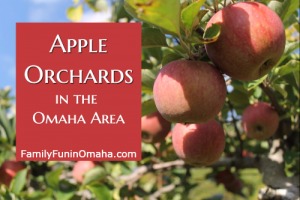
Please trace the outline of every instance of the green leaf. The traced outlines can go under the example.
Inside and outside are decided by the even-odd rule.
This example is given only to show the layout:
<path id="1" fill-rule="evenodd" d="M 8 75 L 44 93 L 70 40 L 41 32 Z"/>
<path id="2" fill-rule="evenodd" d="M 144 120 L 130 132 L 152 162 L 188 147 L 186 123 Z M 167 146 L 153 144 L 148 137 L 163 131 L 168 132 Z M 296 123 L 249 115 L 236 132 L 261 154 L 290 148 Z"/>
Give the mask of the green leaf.
<path id="1" fill-rule="evenodd" d="M 214 39 L 215 42 L 220 34 L 220 29 L 221 27 L 217 24 L 212 24 L 212 26 L 211 26 L 207 29 L 206 29 L 204 34 L 204 38 L 209 38 Z"/>
<path id="2" fill-rule="evenodd" d="M 180 35 L 180 0 L 165 1 L 167 0 L 125 0 L 124 4 L 125 10 L 135 18 L 144 21 L 169 32 L 173 35 L 178 36 Z"/>
<path id="3" fill-rule="evenodd" d="M 142 112 L 141 116 L 144 116 L 152 113 L 157 111 L 157 109 L 155 103 L 153 99 L 150 99 L 150 100 L 143 102 L 142 105 L 141 110 L 142 108 Z"/>
<path id="4" fill-rule="evenodd" d="M 287 42 L 285 46 L 284 52 L 282 56 L 279 61 L 278 60 L 277 66 L 283 61 L 294 51 L 298 48 L 299 48 L 300 44 L 297 40 L 296 42 Z"/>
<path id="5" fill-rule="evenodd" d="M 293 14 L 291 15 L 287 18 L 288 19 L 284 21 L 284 27 L 285 29 L 289 27 L 293 24 L 297 22 L 298 22 L 297 17 Z"/>
<path id="6" fill-rule="evenodd" d="M 47 188 L 43 191 L 41 191 L 37 190 L 30 194 L 27 193 L 27 196 L 24 198 L 27 200 L 43 200 L 43 199 L 48 197 L 52 197 L 53 192 L 52 191 L 51 189 Z"/>
<path id="7" fill-rule="evenodd" d="M 253 81 L 246 81 L 244 82 L 244 86 L 248 91 L 255 88 L 256 87 L 265 80 L 265 78 L 269 75 L 266 75 L 261 78 Z"/>
<path id="8" fill-rule="evenodd" d="M 87 0 L 86 2 L 88 6 L 96 12 L 101 11 L 107 11 L 108 9 L 108 5 L 106 1 L 107 0 Z"/>
<path id="9" fill-rule="evenodd" d="M 96 182 L 105 178 L 106 174 L 105 173 L 105 169 L 103 167 L 99 166 L 96 166 L 94 167 L 86 172 L 85 172 L 84 176 L 84 180 L 83 181 L 82 186 L 85 186 L 94 182 Z"/>
<path id="10" fill-rule="evenodd" d="M 232 103 L 239 104 L 249 104 L 249 100 L 248 96 L 244 93 L 238 90 L 233 90 L 232 92 L 227 95 L 227 97 Z"/>
<path id="11" fill-rule="evenodd" d="M 288 94 L 284 89 L 280 87 L 281 86 L 277 84 L 273 84 L 273 86 L 280 94 L 281 92 L 281 95 L 285 98 L 286 98 Z"/>
<path id="12" fill-rule="evenodd" d="M 300 77 L 299 76 L 299 72 L 294 71 L 294 73 L 293 71 L 296 82 L 296 83 L 299 88 Z"/>
<path id="13" fill-rule="evenodd" d="M 278 78 L 288 74 L 292 72 L 295 72 L 300 70 L 299 65 L 299 61 L 294 60 L 290 60 L 288 63 L 283 66 L 276 68 L 274 72 L 273 79 L 272 77 L 272 82 L 273 82 Z"/>
<path id="14" fill-rule="evenodd" d="M 112 20 L 113 22 L 117 22 L 120 21 L 118 20 L 122 18 L 126 18 L 128 19 L 128 23 L 132 18 L 132 16 L 128 14 L 124 8 L 123 3 L 123 1 L 116 1 L 113 3 L 112 10 Z"/>
<path id="15" fill-rule="evenodd" d="M 198 12 L 202 6 L 205 1 L 206 0 L 201 0 L 197 1 L 184 8 L 181 13 L 181 19 L 186 28 L 188 28 L 191 32 L 194 26 L 195 27 L 194 21 L 196 17 L 197 18 L 198 23 L 196 25 L 199 23 L 198 13 Z"/>
<path id="16" fill-rule="evenodd" d="M 60 162 L 58 161 L 48 161 L 47 164 L 48 167 L 50 167 L 57 164 L 58 163 Z"/>
<path id="17" fill-rule="evenodd" d="M 15 138 L 15 130 L 14 132 L 13 128 L 9 122 L 9 121 L 6 116 L 6 111 L 0 104 L 0 126 L 4 129 L 9 142 L 11 143 L 9 144 L 12 144 Z"/>
<path id="18" fill-rule="evenodd" d="M 80 5 L 76 7 L 70 7 L 67 11 L 67 16 L 70 21 L 80 21 L 82 17 L 83 11 L 83 7 L 84 6 Z"/>
<path id="19" fill-rule="evenodd" d="M 153 70 L 147 69 L 142 69 L 142 91 L 143 93 L 152 94 L 153 92 L 153 85 L 157 74 L 159 70 L 157 69 Z"/>
<path id="20" fill-rule="evenodd" d="M 56 169 L 52 171 L 46 173 L 45 178 L 46 182 L 48 186 L 49 187 L 53 189 L 58 190 L 59 188 L 59 177 L 63 169 L 63 166 L 61 166 Z"/>
<path id="21" fill-rule="evenodd" d="M 178 60 L 184 58 L 180 55 L 175 53 L 169 53 L 171 54 L 167 54 L 166 57 L 165 55 L 162 61 L 162 66 L 164 66 L 169 63 L 173 61 Z"/>
<path id="22" fill-rule="evenodd" d="M 112 200 L 112 194 L 110 190 L 103 184 L 99 183 L 96 184 L 90 185 L 87 186 L 87 187 L 96 197 L 97 199 L 102 200 Z"/>
<path id="23" fill-rule="evenodd" d="M 291 164 L 294 160 L 296 158 L 300 156 L 300 152 L 285 151 L 283 154 L 284 161 L 288 164 Z"/>
<path id="24" fill-rule="evenodd" d="M 24 169 L 19 171 L 13 179 L 13 180 L 10 185 L 10 191 L 15 194 L 17 195 L 18 194 L 22 191 L 25 185 L 27 179 L 28 169 L 26 168 Z"/>
<path id="25" fill-rule="evenodd" d="M 186 40 L 188 43 L 203 44 L 213 43 L 213 42 L 217 41 L 218 38 L 220 34 L 220 26 L 216 24 L 212 24 L 212 26 L 207 29 L 206 30 L 203 38 L 194 36 Z"/>
<path id="26" fill-rule="evenodd" d="M 269 9 L 270 8 L 277 13 L 277 14 L 281 19 L 284 22 L 293 12 L 299 8 L 299 1 L 295 0 L 284 0 L 282 1 L 271 1 L 268 5 Z"/>
<path id="27" fill-rule="evenodd" d="M 168 46 L 166 42 L 166 38 L 164 34 L 158 29 L 154 28 L 143 27 L 142 30 L 142 47 L 147 47 L 145 48 L 151 47 L 155 47 L 162 46 L 166 47 Z"/>

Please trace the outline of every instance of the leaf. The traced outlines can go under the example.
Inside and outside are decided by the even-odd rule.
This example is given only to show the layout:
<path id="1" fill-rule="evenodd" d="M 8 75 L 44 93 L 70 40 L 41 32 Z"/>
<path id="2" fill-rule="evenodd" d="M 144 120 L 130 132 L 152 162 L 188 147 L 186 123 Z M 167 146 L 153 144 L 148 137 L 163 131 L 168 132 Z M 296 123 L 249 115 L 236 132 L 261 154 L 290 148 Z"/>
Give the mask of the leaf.
<path id="1" fill-rule="evenodd" d="M 193 36 L 193 37 L 186 40 L 188 43 L 203 44 L 213 43 L 213 42 L 217 41 L 218 38 L 220 34 L 220 26 L 216 24 L 212 24 L 212 26 L 207 29 L 206 30 L 203 38 L 199 37 L 197 37 Z"/>
<path id="2" fill-rule="evenodd" d="M 297 40 L 296 42 L 287 42 L 285 46 L 284 52 L 282 56 L 279 61 L 278 60 L 277 66 L 283 61 L 294 51 L 298 48 L 299 48 L 300 44 Z"/>
<path id="3" fill-rule="evenodd" d="M 91 183 L 104 179 L 106 175 L 105 173 L 105 169 L 103 167 L 99 166 L 96 166 L 94 167 L 86 172 L 85 172 L 84 176 L 84 180 L 83 181 L 82 186 L 85 186 Z"/>
<path id="4" fill-rule="evenodd" d="M 253 81 L 246 81 L 244 82 L 244 86 L 248 91 L 255 88 L 256 87 L 265 80 L 265 78 L 269 75 L 266 75 L 261 78 Z"/>
<path id="5" fill-rule="evenodd" d="M 52 197 L 52 193 L 53 193 L 51 189 L 47 188 L 43 191 L 41 191 L 37 190 L 30 194 L 27 193 L 27 196 L 24 198 L 27 200 L 43 200 L 43 199 L 48 197 Z"/>
<path id="6" fill-rule="evenodd" d="M 232 103 L 239 104 L 249 104 L 249 100 L 248 96 L 244 93 L 238 90 L 233 90 L 232 92 L 227 95 L 227 97 Z"/>
<path id="7" fill-rule="evenodd" d="M 70 21 L 77 21 L 77 22 L 81 20 L 83 12 L 83 7 L 84 6 L 80 5 L 76 7 L 70 7 L 67 11 L 67 16 Z"/>
<path id="8" fill-rule="evenodd" d="M 153 70 L 147 69 L 142 69 L 142 79 L 141 77 L 142 83 L 142 91 L 143 93 L 152 94 L 153 92 L 153 85 L 157 74 L 159 70 L 157 69 Z"/>
<path id="9" fill-rule="evenodd" d="M 166 57 L 165 55 L 162 61 L 162 66 L 164 66 L 169 63 L 175 60 L 180 60 L 178 59 L 184 58 L 180 55 L 175 53 L 169 53 L 171 54 L 167 54 Z"/>
<path id="10" fill-rule="evenodd" d="M 198 18 L 198 23 L 196 25 L 199 23 L 198 12 L 202 6 L 205 1 L 206 0 L 201 0 L 197 1 L 184 8 L 181 13 L 181 19 L 186 28 L 188 28 L 191 32 L 194 26 L 193 21 L 194 23 L 195 18 Z"/>
<path id="11" fill-rule="evenodd" d="M 28 169 L 26 168 L 24 169 L 19 171 L 13 179 L 13 180 L 10 185 L 10 191 L 15 194 L 19 194 L 23 189 L 27 180 Z"/>
<path id="12" fill-rule="evenodd" d="M 268 5 L 269 9 L 270 8 L 277 13 L 277 14 L 281 19 L 284 22 L 293 12 L 299 8 L 299 1 L 295 0 L 285 0 L 283 1 L 271 1 Z"/>
<path id="13" fill-rule="evenodd" d="M 299 65 L 299 61 L 294 60 L 290 60 L 288 63 L 283 66 L 279 67 L 275 69 L 273 77 L 272 82 L 278 78 L 288 74 L 292 72 L 295 72 L 300 70 Z"/>
<path id="14" fill-rule="evenodd" d="M 127 10 L 125 10 L 123 5 L 123 1 L 115 1 L 112 6 L 112 20 L 113 22 L 117 22 L 120 21 L 118 20 L 122 18 L 126 18 L 128 19 L 128 23 L 132 18 L 132 16 L 125 11 Z"/>
<path id="15" fill-rule="evenodd" d="M 142 47 L 147 47 L 145 48 L 152 47 L 157 47 L 162 46 L 166 47 L 168 46 L 166 42 L 166 38 L 164 34 L 158 29 L 154 28 L 143 27 L 142 30 Z"/>
<path id="16" fill-rule="evenodd" d="M 108 9 L 108 5 L 106 1 L 104 0 L 87 0 L 86 2 L 88 6 L 96 12 L 103 11 L 107 11 Z"/>
<path id="17" fill-rule="evenodd" d="M 280 87 L 281 86 L 277 84 L 273 84 L 273 86 L 280 94 L 281 92 L 281 95 L 285 98 L 286 98 L 288 94 L 284 89 Z"/>
<path id="18" fill-rule="evenodd" d="M 291 15 L 287 18 L 288 19 L 284 21 L 284 27 L 285 29 L 289 27 L 293 24 L 297 22 L 298 21 L 296 16 L 293 14 Z"/>
<path id="19" fill-rule="evenodd" d="M 285 151 L 283 154 L 284 161 L 288 164 L 291 164 L 294 160 L 296 158 L 300 156 L 300 152 Z"/>
<path id="20" fill-rule="evenodd" d="M 152 113 L 157 111 L 157 109 L 155 103 L 153 99 L 150 99 L 150 100 L 143 102 L 142 105 L 141 110 L 142 108 L 142 112 L 141 116 L 144 116 Z"/>
<path id="21" fill-rule="evenodd" d="M 61 166 L 56 169 L 52 171 L 46 173 L 45 178 L 47 185 L 51 188 L 57 190 L 59 189 L 59 177 L 63 169 L 63 166 Z"/>
<path id="22" fill-rule="evenodd" d="M 294 71 L 294 73 L 293 71 L 296 82 L 296 83 L 299 88 L 300 77 L 299 76 L 299 72 Z"/>
<path id="23" fill-rule="evenodd" d="M 59 161 L 48 161 L 47 164 L 48 167 L 50 167 L 57 164 Z"/>
<path id="24" fill-rule="evenodd" d="M 73 4 L 78 4 L 79 2 L 79 0 L 71 0 L 75 3 Z"/>
<path id="25" fill-rule="evenodd" d="M 125 10 L 135 18 L 144 21 L 169 32 L 173 35 L 180 36 L 180 0 L 165 1 L 167 0 L 125 0 L 124 4 Z"/>
<path id="26" fill-rule="evenodd" d="M 9 142 L 10 142 L 11 145 L 15 138 L 15 130 L 14 132 L 13 128 L 9 122 L 6 116 L 6 112 L 4 108 L 0 106 L 0 126 L 4 129 Z"/>
<path id="27" fill-rule="evenodd" d="M 112 194 L 110 190 L 103 184 L 99 183 L 96 184 L 90 185 L 87 186 L 87 187 L 96 197 L 97 199 L 102 200 L 112 200 Z"/>

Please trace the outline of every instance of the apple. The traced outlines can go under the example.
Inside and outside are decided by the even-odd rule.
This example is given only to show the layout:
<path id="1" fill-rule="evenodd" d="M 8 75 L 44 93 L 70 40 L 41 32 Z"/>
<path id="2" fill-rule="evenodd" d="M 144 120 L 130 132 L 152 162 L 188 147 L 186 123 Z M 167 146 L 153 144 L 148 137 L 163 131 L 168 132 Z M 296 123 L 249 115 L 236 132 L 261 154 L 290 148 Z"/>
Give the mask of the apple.
<path id="1" fill-rule="evenodd" d="M 220 25 L 220 36 L 216 42 L 204 45 L 210 59 L 222 72 L 235 79 L 243 81 L 250 81 L 258 79 L 264 76 L 272 69 L 282 56 L 285 46 L 285 30 L 281 20 L 275 12 L 263 4 L 256 2 L 242 2 L 227 6 L 216 13 L 209 21 L 206 27 L 206 29 L 212 26 L 212 24 L 216 24 Z"/>
<path id="2" fill-rule="evenodd" d="M 233 174 L 231 173 L 229 169 L 224 169 L 226 170 L 219 171 L 215 177 L 216 182 L 218 183 L 222 183 L 227 191 L 229 191 L 235 194 L 238 194 L 243 195 L 242 192 L 243 185 L 241 181 Z"/>
<path id="3" fill-rule="evenodd" d="M 172 138 L 173 144 L 175 151 L 179 158 L 180 158 L 188 164 L 194 166 L 206 166 L 211 164 L 217 161 L 221 155 L 225 147 L 225 137 L 224 132 L 220 124 L 215 120 L 211 120 L 210 122 L 198 124 L 176 124 L 173 130 L 173 134 Z"/>
<path id="4" fill-rule="evenodd" d="M 142 141 L 146 143 L 155 143 L 163 141 L 171 130 L 171 123 L 163 118 L 159 112 L 158 111 L 142 117 L 141 120 L 141 121 Z"/>
<path id="5" fill-rule="evenodd" d="M 161 115 L 168 121 L 176 123 L 204 123 L 209 121 L 216 117 L 224 105 L 226 96 L 226 85 L 223 77 L 219 71 L 212 65 L 208 63 L 199 61 L 178 60 L 166 64 L 159 72 L 154 82 L 153 95 L 156 106 Z"/>
<path id="6" fill-rule="evenodd" d="M 10 184 L 12 180 L 19 171 L 25 169 L 26 167 L 27 166 L 22 163 L 17 161 L 12 160 L 8 160 L 4 162 L 3 163 L 0 168 L 0 185 L 3 184 L 9 187 Z"/>
<path id="7" fill-rule="evenodd" d="M 84 176 L 83 176 L 85 172 L 95 167 L 96 166 L 100 166 L 104 168 L 103 164 L 101 162 L 93 161 L 79 161 L 77 162 L 76 162 L 73 168 L 73 177 L 77 182 L 82 183 L 84 179 Z"/>
<path id="8" fill-rule="evenodd" d="M 273 107 L 269 104 L 264 102 L 260 102 L 249 106 L 244 110 L 242 117 L 242 125 L 244 130 L 248 137 L 259 140 L 263 140 L 268 138 L 272 136 L 276 131 L 279 125 L 279 117 L 277 113 Z"/>

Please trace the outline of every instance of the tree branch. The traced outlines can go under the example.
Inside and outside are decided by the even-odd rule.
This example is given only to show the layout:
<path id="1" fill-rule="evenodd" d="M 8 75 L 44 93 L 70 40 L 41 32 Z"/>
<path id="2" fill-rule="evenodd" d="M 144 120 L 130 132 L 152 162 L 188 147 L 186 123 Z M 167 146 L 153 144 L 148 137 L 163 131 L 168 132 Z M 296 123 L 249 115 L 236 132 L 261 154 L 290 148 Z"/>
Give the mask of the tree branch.
<path id="1" fill-rule="evenodd" d="M 259 85 L 259 86 L 269 98 L 270 102 L 271 100 L 271 105 L 274 106 L 275 109 L 279 115 L 280 116 L 284 115 L 286 112 L 284 110 L 279 104 L 272 89 L 270 87 L 266 86 L 262 83 L 260 84 Z"/>

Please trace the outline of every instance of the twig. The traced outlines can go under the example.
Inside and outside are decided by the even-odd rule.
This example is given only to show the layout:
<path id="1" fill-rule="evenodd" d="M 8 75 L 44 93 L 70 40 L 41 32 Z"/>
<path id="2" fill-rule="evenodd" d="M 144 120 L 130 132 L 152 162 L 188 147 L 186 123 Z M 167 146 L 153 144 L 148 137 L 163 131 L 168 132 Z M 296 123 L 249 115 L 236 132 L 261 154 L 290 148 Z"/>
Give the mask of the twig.
<path id="1" fill-rule="evenodd" d="M 234 128 L 238 139 L 239 140 L 240 148 L 239 146 L 240 150 L 239 155 L 242 156 L 243 146 L 243 142 L 241 138 L 241 135 L 236 123 L 237 121 L 234 116 L 233 111 L 233 109 L 234 111 L 233 106 L 229 100 L 227 102 L 229 108 L 231 112 L 231 116 L 233 121 Z"/>
<path id="2" fill-rule="evenodd" d="M 216 1 L 216 4 L 215 9 L 217 13 L 219 9 L 218 8 L 218 0 L 214 0 Z"/>
<path id="3" fill-rule="evenodd" d="M 231 0 L 231 3 L 234 4 L 235 3 L 234 0 Z"/>
<path id="4" fill-rule="evenodd" d="M 214 10 L 207 5 L 205 4 L 203 4 L 203 6 L 212 12 L 215 13 L 215 10 Z"/>
<path id="5" fill-rule="evenodd" d="M 270 102 L 271 100 L 272 107 L 273 105 L 279 116 L 280 116 L 284 115 L 286 112 L 284 110 L 279 104 L 276 98 L 274 93 L 270 87 L 266 86 L 263 83 L 259 84 L 259 86 L 269 98 Z"/>
<path id="6" fill-rule="evenodd" d="M 149 200 L 157 200 L 158 197 L 162 194 L 169 192 L 173 190 L 177 187 L 181 185 L 182 184 L 176 184 L 178 185 L 172 184 L 165 186 L 158 190 L 147 198 L 149 198 Z"/>

